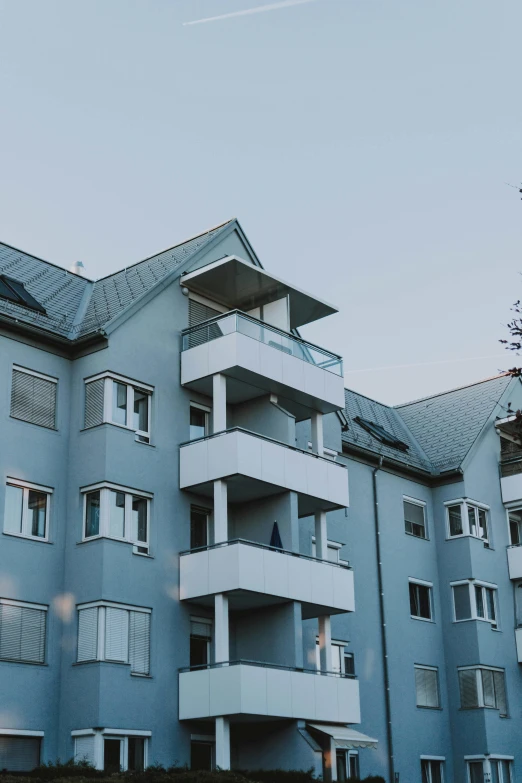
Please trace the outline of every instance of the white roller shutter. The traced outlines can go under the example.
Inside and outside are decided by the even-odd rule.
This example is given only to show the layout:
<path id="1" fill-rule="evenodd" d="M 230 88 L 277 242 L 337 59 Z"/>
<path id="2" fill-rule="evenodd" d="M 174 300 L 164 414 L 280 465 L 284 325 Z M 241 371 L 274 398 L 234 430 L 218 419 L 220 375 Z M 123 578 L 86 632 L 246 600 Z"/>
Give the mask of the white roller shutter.
<path id="1" fill-rule="evenodd" d="M 477 672 L 474 668 L 469 670 L 459 670 L 459 682 L 461 702 L 461 709 L 467 709 L 474 708 L 479 706 L 478 702 L 477 679 Z"/>
<path id="2" fill-rule="evenodd" d="M 13 736 L 0 735 L 0 770 L 6 770 L 10 772 L 27 772 L 32 770 L 40 764 L 40 751 L 41 737 L 35 737 Z"/>
<path id="3" fill-rule="evenodd" d="M 142 612 L 130 611 L 130 618 L 129 641 L 129 661 L 131 665 L 131 671 L 140 674 L 149 674 L 150 666 L 150 614 Z"/>
<path id="4" fill-rule="evenodd" d="M 45 663 L 46 610 L 16 606 L 3 603 L 0 607 L 0 658 L 10 660 L 37 663 Z"/>
<path id="5" fill-rule="evenodd" d="M 105 659 L 115 661 L 128 662 L 129 646 L 129 611 L 108 607 L 107 606 L 106 610 L 105 645 Z"/>
<path id="6" fill-rule="evenodd" d="M 415 667 L 415 678 L 417 698 L 417 706 L 436 708 L 439 706 L 438 684 L 438 673 L 436 669 L 432 669 L 419 667 Z"/>
<path id="7" fill-rule="evenodd" d="M 94 735 L 86 735 L 86 736 L 75 737 L 75 748 L 74 761 L 77 763 L 86 762 L 95 767 L 95 739 Z"/>
<path id="8" fill-rule="evenodd" d="M 12 378 L 11 403 L 11 416 L 37 425 L 53 429 L 55 428 L 56 410 L 56 395 L 57 383 L 14 368 Z"/>
<path id="9" fill-rule="evenodd" d="M 97 659 L 98 627 L 98 607 L 78 610 L 78 646 L 77 661 L 88 661 Z"/>

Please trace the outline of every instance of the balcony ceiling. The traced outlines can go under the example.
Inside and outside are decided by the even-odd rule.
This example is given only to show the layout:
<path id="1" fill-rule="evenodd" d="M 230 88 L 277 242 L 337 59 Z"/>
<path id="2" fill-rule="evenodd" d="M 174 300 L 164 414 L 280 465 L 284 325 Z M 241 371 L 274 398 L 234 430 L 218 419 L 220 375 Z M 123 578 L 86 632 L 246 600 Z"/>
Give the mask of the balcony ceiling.
<path id="1" fill-rule="evenodd" d="M 267 304 L 288 295 L 290 300 L 290 328 L 293 329 L 337 312 L 337 308 L 295 287 L 257 267 L 235 256 L 228 256 L 185 275 L 180 278 L 181 285 L 198 294 L 232 309 L 247 311 L 263 304 Z"/>

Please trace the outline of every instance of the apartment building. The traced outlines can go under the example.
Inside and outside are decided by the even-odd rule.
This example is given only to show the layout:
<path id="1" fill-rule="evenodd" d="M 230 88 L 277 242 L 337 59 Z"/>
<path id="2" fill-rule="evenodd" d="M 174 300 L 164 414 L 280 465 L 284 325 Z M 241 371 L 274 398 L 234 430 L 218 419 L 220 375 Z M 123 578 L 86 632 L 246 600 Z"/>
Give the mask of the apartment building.
<path id="1" fill-rule="evenodd" d="M 517 629 L 522 613 L 517 591 L 522 582 L 522 454 L 516 410 L 522 406 L 520 381 L 504 376 L 393 409 L 344 389 L 342 358 L 299 337 L 299 327 L 334 313 L 336 308 L 265 270 L 236 219 L 95 282 L 5 245 L 0 245 L 0 410 L 3 446 L 0 459 L 0 769 L 24 770 L 55 757 L 86 759 L 100 769 L 138 769 L 153 762 L 204 767 L 313 769 L 327 781 L 378 773 L 391 783 L 514 783 L 522 774 L 520 730 L 522 640 Z"/>

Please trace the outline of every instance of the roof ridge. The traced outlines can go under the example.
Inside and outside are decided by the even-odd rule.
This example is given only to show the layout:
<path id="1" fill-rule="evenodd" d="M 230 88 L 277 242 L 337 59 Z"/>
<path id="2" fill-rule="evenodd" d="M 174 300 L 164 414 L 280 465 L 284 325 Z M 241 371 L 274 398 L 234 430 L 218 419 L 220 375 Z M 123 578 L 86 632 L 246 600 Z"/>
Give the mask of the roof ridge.
<path id="1" fill-rule="evenodd" d="M 393 406 L 389 406 L 395 410 L 425 401 L 433 399 L 465 389 L 495 380 L 510 375 L 510 373 L 506 371 L 495 376 L 492 376 L 472 383 L 457 387 L 410 401 Z"/>

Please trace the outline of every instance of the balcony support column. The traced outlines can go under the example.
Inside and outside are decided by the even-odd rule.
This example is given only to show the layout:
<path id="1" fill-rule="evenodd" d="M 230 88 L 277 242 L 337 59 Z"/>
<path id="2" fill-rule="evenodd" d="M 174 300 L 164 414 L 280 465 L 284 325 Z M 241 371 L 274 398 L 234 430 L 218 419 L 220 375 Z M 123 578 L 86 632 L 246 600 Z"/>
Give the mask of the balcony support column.
<path id="1" fill-rule="evenodd" d="M 329 615 L 323 615 L 318 618 L 319 642 L 320 665 L 321 671 L 332 671 L 332 656 L 331 633 L 331 619 Z"/>
<path id="2" fill-rule="evenodd" d="M 226 391 L 226 375 L 218 373 L 213 376 L 213 405 L 212 409 L 213 419 L 213 434 L 227 430 Z"/>
<path id="3" fill-rule="evenodd" d="M 320 456 L 324 455 L 323 419 L 323 414 L 314 410 L 311 419 L 311 428 L 312 450 L 314 453 Z"/>
<path id="4" fill-rule="evenodd" d="M 214 480 L 214 543 L 221 543 L 228 540 L 228 511 L 227 484 L 226 480 Z"/>
<path id="5" fill-rule="evenodd" d="M 216 663 L 225 662 L 229 662 L 229 617 L 228 596 L 222 593 L 215 595 L 215 659 Z"/>
<path id="6" fill-rule="evenodd" d="M 326 511 L 317 511 L 315 514 L 315 531 L 316 553 L 316 557 L 319 559 L 328 560 L 327 537 L 327 530 Z"/>
<path id="7" fill-rule="evenodd" d="M 230 728 L 229 719 L 225 717 L 217 717 L 215 720 L 215 736 L 216 766 L 224 770 L 230 770 Z"/>

